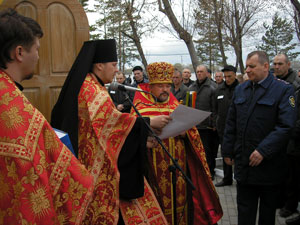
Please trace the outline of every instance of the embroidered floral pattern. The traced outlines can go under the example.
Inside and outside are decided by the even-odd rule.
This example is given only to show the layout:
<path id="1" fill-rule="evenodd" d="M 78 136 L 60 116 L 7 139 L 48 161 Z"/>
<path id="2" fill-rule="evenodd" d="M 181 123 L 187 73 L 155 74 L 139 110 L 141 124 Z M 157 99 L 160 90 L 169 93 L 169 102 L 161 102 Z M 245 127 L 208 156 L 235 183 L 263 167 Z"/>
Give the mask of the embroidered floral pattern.
<path id="1" fill-rule="evenodd" d="M 31 204 L 31 209 L 36 216 L 40 218 L 44 217 L 49 212 L 50 208 L 50 203 L 46 194 L 46 190 L 44 188 L 40 187 L 29 194 L 29 200 Z"/>
<path id="2" fill-rule="evenodd" d="M 7 129 L 16 129 L 21 126 L 23 125 L 23 119 L 19 112 L 19 109 L 16 107 L 14 106 L 9 109 L 8 110 L 1 113 L 0 117 L 5 125 Z"/>
<path id="3" fill-rule="evenodd" d="M 55 133 L 49 130 L 45 129 L 44 131 L 45 143 L 45 149 L 48 151 L 52 151 L 52 152 L 59 147 L 59 145 L 57 141 L 55 141 L 56 135 L 55 137 Z"/>
<path id="4" fill-rule="evenodd" d="M 0 224 L 21 224 L 26 225 L 49 224 L 62 224 L 81 225 L 88 205 L 91 200 L 94 188 L 92 178 L 85 168 L 81 165 L 64 145 L 59 141 L 54 132 L 41 113 L 33 107 L 23 94 L 17 89 L 14 83 L 5 73 L 0 70 L 0 179 Z"/>

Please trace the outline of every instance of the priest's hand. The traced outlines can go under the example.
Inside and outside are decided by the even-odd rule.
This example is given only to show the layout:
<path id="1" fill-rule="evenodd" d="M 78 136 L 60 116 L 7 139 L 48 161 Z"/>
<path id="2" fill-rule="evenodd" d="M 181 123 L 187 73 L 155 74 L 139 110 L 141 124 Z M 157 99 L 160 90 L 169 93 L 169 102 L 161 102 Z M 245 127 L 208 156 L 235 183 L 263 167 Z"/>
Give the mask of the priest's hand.
<path id="1" fill-rule="evenodd" d="M 153 129 L 157 129 L 159 130 L 166 126 L 172 118 L 170 116 L 164 115 L 162 115 L 160 116 L 151 117 L 150 120 L 150 125 Z"/>
<path id="2" fill-rule="evenodd" d="M 120 112 L 121 111 L 124 109 L 124 105 L 123 104 L 119 104 L 118 106 L 117 104 L 117 108 Z"/>
<path id="3" fill-rule="evenodd" d="M 147 148 L 154 148 L 158 146 L 158 144 L 157 140 L 153 137 L 152 136 L 148 136 L 147 141 Z"/>
<path id="4" fill-rule="evenodd" d="M 162 132 L 162 129 L 156 129 L 152 128 L 152 130 L 153 130 L 155 134 L 159 136 Z"/>

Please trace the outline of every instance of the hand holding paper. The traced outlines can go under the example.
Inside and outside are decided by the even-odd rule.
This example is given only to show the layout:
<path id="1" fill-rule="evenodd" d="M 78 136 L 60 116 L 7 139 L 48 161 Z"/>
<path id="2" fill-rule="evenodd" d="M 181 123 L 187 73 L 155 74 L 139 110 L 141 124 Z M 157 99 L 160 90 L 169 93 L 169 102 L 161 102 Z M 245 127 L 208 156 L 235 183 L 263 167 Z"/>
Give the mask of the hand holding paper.
<path id="1" fill-rule="evenodd" d="M 182 105 L 180 105 L 172 112 L 171 116 L 172 120 L 163 128 L 162 132 L 159 136 L 159 138 L 164 139 L 170 137 L 174 137 L 189 129 L 205 120 L 211 113 L 211 112 L 204 111 L 196 109 Z"/>

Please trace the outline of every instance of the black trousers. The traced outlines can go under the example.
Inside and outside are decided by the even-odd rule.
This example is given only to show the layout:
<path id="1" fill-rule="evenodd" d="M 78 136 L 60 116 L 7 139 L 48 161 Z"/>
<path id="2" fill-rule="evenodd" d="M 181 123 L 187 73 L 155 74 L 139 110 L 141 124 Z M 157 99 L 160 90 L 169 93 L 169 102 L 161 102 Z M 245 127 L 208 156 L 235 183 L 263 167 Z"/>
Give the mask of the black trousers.
<path id="1" fill-rule="evenodd" d="M 232 167 L 231 165 L 227 165 L 224 160 L 224 157 L 223 160 L 223 168 L 224 176 L 223 181 L 226 183 L 232 183 L 233 179 L 232 171 Z"/>
<path id="2" fill-rule="evenodd" d="M 300 158 L 299 156 L 287 155 L 288 157 L 288 175 L 286 183 L 285 196 L 285 203 L 284 208 L 285 208 L 291 211 L 296 211 L 298 206 L 298 203 L 300 195 L 300 176 L 299 178 L 300 170 Z"/>
<path id="3" fill-rule="evenodd" d="M 219 144 L 219 140 L 217 132 L 212 130 L 213 129 L 198 129 L 199 134 L 202 141 L 203 146 L 205 150 L 207 162 L 210 170 L 211 175 L 214 175 L 215 173 L 214 168 L 215 170 L 216 165 L 216 161 L 215 160 L 217 156 L 217 153 Z"/>
<path id="4" fill-rule="evenodd" d="M 224 157 L 223 159 L 223 168 L 224 176 L 223 181 L 227 183 L 232 183 L 233 180 L 232 167 L 231 165 L 227 165 L 224 160 Z M 222 145 L 223 138 L 221 137 L 219 137 L 220 143 Z"/>
<path id="5" fill-rule="evenodd" d="M 237 194 L 238 216 L 238 225 L 255 225 L 256 219 L 257 209 L 259 205 L 259 216 L 258 225 L 275 225 L 275 215 L 280 195 L 280 185 L 245 185 L 237 183 Z"/>

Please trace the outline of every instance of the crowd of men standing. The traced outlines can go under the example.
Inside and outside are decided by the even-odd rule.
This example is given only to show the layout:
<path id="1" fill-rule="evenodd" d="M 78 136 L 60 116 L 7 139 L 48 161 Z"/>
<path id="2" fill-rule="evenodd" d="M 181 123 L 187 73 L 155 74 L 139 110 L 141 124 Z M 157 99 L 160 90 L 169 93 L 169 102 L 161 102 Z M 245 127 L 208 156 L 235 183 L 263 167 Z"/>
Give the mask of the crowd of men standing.
<path id="1" fill-rule="evenodd" d="M 219 145 L 223 156 L 223 168 L 224 176 L 221 182 L 215 184 L 216 188 L 233 184 L 233 167 L 235 163 L 235 179 L 237 179 L 239 224 L 255 224 L 258 199 L 260 200 L 259 224 L 274 223 L 276 209 L 280 207 L 279 216 L 288 217 L 297 212 L 300 189 L 299 179 L 300 169 L 299 114 L 298 106 L 299 102 L 300 73 L 291 68 L 291 64 L 286 54 L 279 54 L 273 58 L 273 66 L 272 70 L 266 54 L 258 51 L 252 55 L 248 56 L 246 74 L 238 76 L 236 67 L 226 64 L 223 69 L 214 73 L 214 79 L 211 78 L 211 71 L 204 65 L 199 65 L 196 69 L 196 81 L 191 80 L 191 70 L 186 68 L 181 71 L 175 68 L 172 81 L 171 91 L 180 103 L 192 107 L 191 98 L 185 97 L 191 93 L 196 92 L 195 108 L 206 111 L 212 112 L 211 116 L 197 126 L 204 148 L 212 180 L 215 175 L 216 161 Z M 146 76 L 141 67 L 137 66 L 133 70 L 133 72 L 138 68 L 142 76 L 138 76 L 134 73 L 134 84 L 148 82 Z M 299 224 L 300 215 L 286 220 L 286 224 Z M 278 92 L 283 88 L 285 92 Z M 236 93 L 234 91 L 240 85 Z M 278 135 L 274 130 L 278 129 Z M 239 151 L 245 152 L 239 155 Z M 279 135 L 276 141 L 275 136 Z M 289 117 L 289 122 L 285 119 Z M 265 147 L 260 147 L 265 143 Z M 245 156 L 249 157 L 246 161 Z M 250 82 L 246 83 L 249 78 Z"/>

